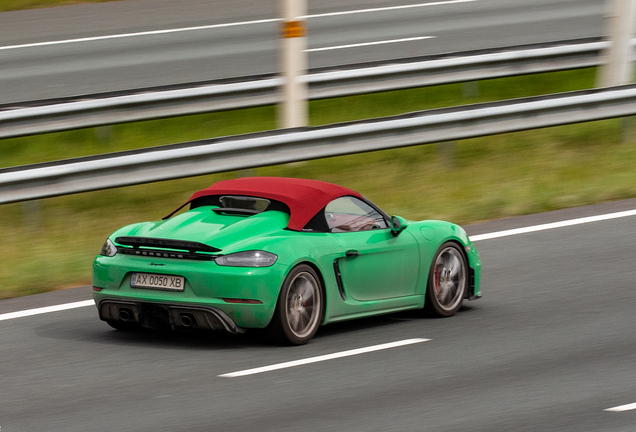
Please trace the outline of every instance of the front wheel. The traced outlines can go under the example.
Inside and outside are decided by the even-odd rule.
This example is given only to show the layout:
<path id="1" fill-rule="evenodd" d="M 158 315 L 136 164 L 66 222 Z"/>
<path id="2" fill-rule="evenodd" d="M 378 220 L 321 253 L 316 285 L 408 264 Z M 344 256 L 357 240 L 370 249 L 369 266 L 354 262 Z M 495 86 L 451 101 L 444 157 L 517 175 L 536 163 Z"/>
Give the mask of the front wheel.
<path id="1" fill-rule="evenodd" d="M 435 256 L 430 270 L 425 305 L 425 310 L 429 315 L 439 317 L 448 317 L 453 315 L 458 311 L 461 306 L 466 293 L 468 281 L 467 274 L 467 264 L 465 256 L 458 245 L 453 242 L 445 242 L 438 250 Z"/>
<path id="2" fill-rule="evenodd" d="M 284 281 L 279 297 L 274 316 L 270 325 L 273 335 L 281 342 L 294 345 L 306 344 L 315 334 L 321 322 L 324 306 L 322 286 L 320 279 L 314 269 L 307 265 L 302 264 L 293 268 Z"/>

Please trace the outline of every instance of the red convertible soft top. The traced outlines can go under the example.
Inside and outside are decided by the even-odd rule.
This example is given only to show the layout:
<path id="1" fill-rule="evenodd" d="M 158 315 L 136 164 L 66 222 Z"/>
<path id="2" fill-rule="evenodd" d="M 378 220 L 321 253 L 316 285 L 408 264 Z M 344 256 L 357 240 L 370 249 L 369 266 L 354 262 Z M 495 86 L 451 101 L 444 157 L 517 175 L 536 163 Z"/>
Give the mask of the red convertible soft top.
<path id="1" fill-rule="evenodd" d="M 360 194 L 348 188 L 325 182 L 313 180 L 276 177 L 246 177 L 237 179 L 220 181 L 207 188 L 194 193 L 188 201 L 164 219 L 171 217 L 176 212 L 195 199 L 204 196 L 229 194 L 234 195 L 252 196 L 276 200 L 282 202 L 288 206 L 291 213 L 287 229 L 299 231 L 323 208 L 332 200 L 344 196 L 353 196 L 362 199 Z"/>

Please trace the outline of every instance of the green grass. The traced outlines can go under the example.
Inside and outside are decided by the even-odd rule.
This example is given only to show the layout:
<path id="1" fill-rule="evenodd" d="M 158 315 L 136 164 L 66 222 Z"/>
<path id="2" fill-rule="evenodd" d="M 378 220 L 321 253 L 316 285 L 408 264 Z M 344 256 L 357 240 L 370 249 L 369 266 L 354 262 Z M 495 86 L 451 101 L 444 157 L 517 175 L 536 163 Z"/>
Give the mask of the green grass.
<path id="1" fill-rule="evenodd" d="M 390 213 L 413 219 L 435 218 L 465 223 L 627 198 L 636 197 L 635 143 L 620 144 L 621 120 L 602 121 L 466 140 L 457 143 L 452 159 L 435 145 L 420 146 L 254 169 L 251 174 L 312 178 L 341 184 L 360 191 Z M 237 173 L 221 174 L 110 190 L 2 206 L 0 213 L 0 246 L 4 252 L 0 272 L 0 297 L 17 296 L 70 286 L 90 284 L 91 262 L 107 235 L 120 226 L 143 220 L 157 220 L 186 200 L 194 190 L 205 187 L 219 179 L 236 177 Z M 0 141 L 1 165 L 8 166 L 269 129 L 275 126 L 275 110 L 271 107 L 251 109 L 5 140 Z M 479 82 L 479 97 L 463 100 L 461 84 L 313 102 L 310 106 L 311 125 L 316 125 L 396 114 L 423 109 L 593 87 L 595 70 L 591 69 Z"/>
<path id="2" fill-rule="evenodd" d="M 12 11 L 29 9 L 49 7 L 68 5 L 84 3 L 97 3 L 109 1 L 118 1 L 116 0 L 3 0 L 0 3 L 0 12 Z"/>

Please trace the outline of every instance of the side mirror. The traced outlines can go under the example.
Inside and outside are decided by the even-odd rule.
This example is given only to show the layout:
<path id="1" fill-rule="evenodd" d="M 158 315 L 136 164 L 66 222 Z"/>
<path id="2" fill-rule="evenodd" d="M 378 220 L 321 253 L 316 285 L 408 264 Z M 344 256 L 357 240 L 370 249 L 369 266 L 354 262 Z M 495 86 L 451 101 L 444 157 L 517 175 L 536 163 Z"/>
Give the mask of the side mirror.
<path id="1" fill-rule="evenodd" d="M 406 229 L 408 225 L 407 221 L 403 218 L 399 216 L 392 216 L 391 219 L 391 232 L 394 237 L 397 237 L 400 233 Z"/>

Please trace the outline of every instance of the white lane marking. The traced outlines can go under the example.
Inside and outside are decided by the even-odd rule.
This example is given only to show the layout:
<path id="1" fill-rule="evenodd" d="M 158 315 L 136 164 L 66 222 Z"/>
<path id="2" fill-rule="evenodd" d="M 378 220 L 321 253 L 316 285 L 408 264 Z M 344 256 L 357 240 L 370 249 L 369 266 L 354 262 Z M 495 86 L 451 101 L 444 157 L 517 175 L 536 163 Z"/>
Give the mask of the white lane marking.
<path id="1" fill-rule="evenodd" d="M 628 404 L 606 409 L 603 411 L 617 412 L 621 412 L 631 410 L 635 410 L 636 408 L 636 403 L 631 403 L 633 404 Z"/>
<path id="2" fill-rule="evenodd" d="M 143 36 L 160 35 L 174 33 L 196 31 L 259 24 L 278 22 L 282 20 L 278 18 L 226 23 L 180 28 L 157 30 L 140 32 L 88 37 L 72 39 L 41 42 L 4 46 L 0 46 L 0 50 L 7 50 L 36 47 L 96 41 Z M 378 12 L 414 8 L 472 2 L 479 0 L 449 0 L 443 1 L 376 8 L 327 13 L 302 16 L 299 18 L 307 19 L 346 15 L 362 13 Z"/>
<path id="3" fill-rule="evenodd" d="M 95 305 L 94 300 L 86 300 L 82 301 L 64 304 L 39 308 L 26 310 L 22 311 L 0 314 L 0 321 L 24 317 L 41 314 L 60 311 L 65 310 Z"/>
<path id="4" fill-rule="evenodd" d="M 220 377 L 238 377 L 266 372 L 324 361 L 366 353 L 393 348 L 429 341 L 430 339 L 415 338 L 400 341 L 351 350 L 325 355 L 287 362 L 230 373 L 218 375 Z"/>
<path id="5" fill-rule="evenodd" d="M 470 235 L 470 240 L 474 242 L 479 241 L 527 233 L 552 229 L 601 221 L 632 216 L 636 216 L 636 210 L 628 210 L 630 211 L 625 211 L 601 215 L 580 218 L 545 224 L 538 225 L 502 231 L 471 236 Z"/>
<path id="6" fill-rule="evenodd" d="M 158 30 L 132 33 L 109 35 L 62 40 L 15 45 L 0 47 L 0 50 L 7 50 L 14 49 L 66 44 L 97 41 L 132 37 L 156 35 L 194 31 L 237 26 L 276 22 L 281 21 L 278 19 L 265 19 L 261 20 L 218 24 L 192 27 Z"/>
<path id="7" fill-rule="evenodd" d="M 384 7 L 364 9 L 348 11 L 335 12 L 309 15 L 301 17 L 306 19 L 346 15 L 362 13 L 368 13 L 389 11 L 405 9 L 445 5 L 463 3 L 478 1 L 479 0 L 445 0 L 435 2 L 423 3 L 404 5 Z"/>
<path id="8" fill-rule="evenodd" d="M 395 43 L 413 41 L 435 38 L 435 36 L 422 36 L 418 37 L 404 38 L 402 39 L 388 40 L 371 42 L 352 44 L 336 46 L 318 48 L 306 49 L 305 52 L 314 52 L 332 50 L 359 47 L 377 45 Z"/>

